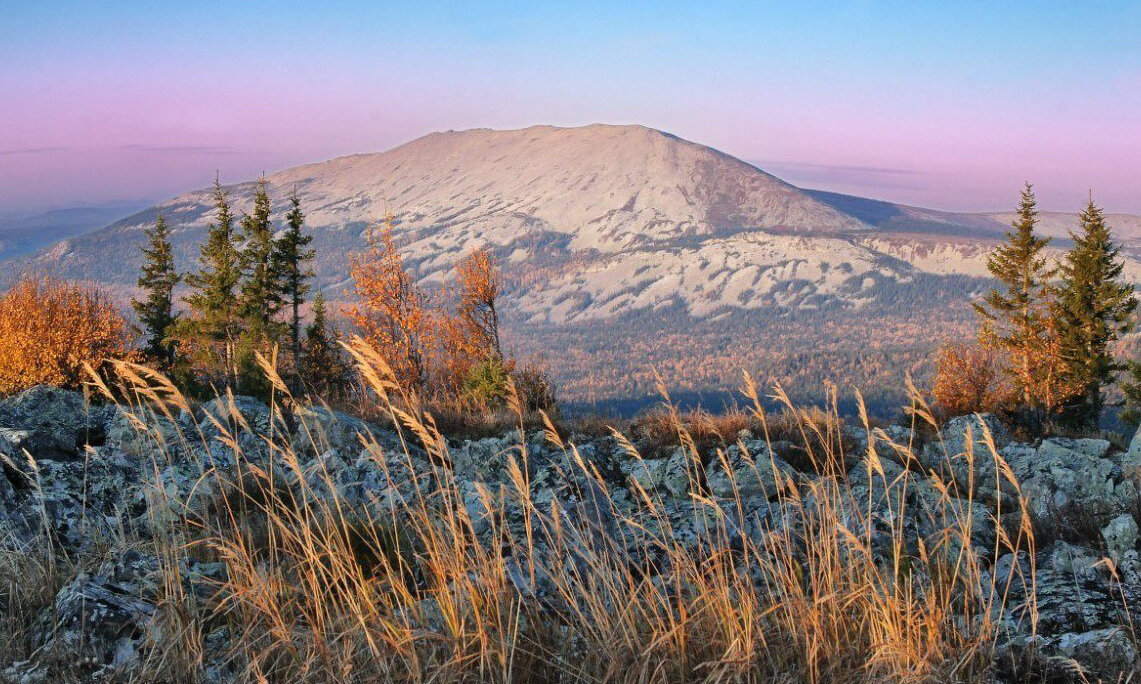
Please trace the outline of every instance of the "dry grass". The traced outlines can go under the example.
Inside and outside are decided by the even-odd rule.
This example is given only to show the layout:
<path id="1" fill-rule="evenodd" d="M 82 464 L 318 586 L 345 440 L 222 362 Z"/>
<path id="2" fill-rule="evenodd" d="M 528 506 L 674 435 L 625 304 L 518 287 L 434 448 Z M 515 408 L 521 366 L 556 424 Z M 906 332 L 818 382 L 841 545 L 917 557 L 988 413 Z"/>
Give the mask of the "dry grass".
<path id="1" fill-rule="evenodd" d="M 4 654 L 3 662 L 27 658 L 33 650 L 32 633 L 37 617 L 53 603 L 56 594 L 73 570 L 65 559 L 55 554 L 45 538 L 24 544 L 12 544 L 12 548 L 5 550 L 4 534 L 0 532 L 0 653 Z"/>
<path id="2" fill-rule="evenodd" d="M 892 510 L 882 516 L 847 483 L 837 414 L 796 410 L 788 403 L 779 418 L 768 418 L 750 384 L 752 407 L 722 418 L 666 410 L 633 428 L 686 449 L 696 491 L 707 460 L 720 460 L 743 428 L 762 438 L 799 436 L 805 464 L 821 475 L 781 489 L 781 516 L 755 519 L 739 498 L 723 506 L 697 493 L 680 505 L 703 533 L 687 544 L 666 502 L 632 484 L 637 514 L 620 504 L 599 472 L 547 421 L 548 438 L 573 466 L 568 476 L 590 513 L 535 503 L 527 473 L 527 448 L 522 443 L 509 469 L 510 485 L 477 489 L 490 529 L 481 530 L 448 466 L 447 443 L 433 422 L 401 408 L 392 372 L 374 352 L 353 348 L 379 405 L 404 438 L 425 446 L 431 464 L 426 474 L 410 450 L 397 454 L 364 436 L 361 445 L 377 467 L 410 484 L 375 518 L 339 497 L 327 472 L 313 480 L 299 454 L 324 451 L 318 433 L 301 424 L 302 444 L 281 431 L 265 436 L 266 446 L 284 466 L 255 473 L 228 421 L 215 424 L 249 472 L 208 471 L 200 484 L 214 492 L 194 514 L 153 521 L 167 528 L 156 547 L 167 575 L 164 607 L 176 637 L 150 658 L 166 680 L 193 681 L 205 665 L 204 635 L 224 629 L 229 636 L 224 660 L 242 682 L 693 682 L 985 681 L 1001 609 L 1010 588 L 986 580 L 987 558 L 972 547 L 970 509 L 937 483 L 948 512 L 942 529 L 917 541 L 909 531 L 903 509 L 911 473 L 888 480 L 874 450 L 865 459 L 868 477 L 887 493 Z M 117 386 L 102 389 L 136 411 L 147 405 L 172 415 L 189 404 L 166 380 L 128 364 L 118 364 Z M 184 596 L 181 558 L 192 551 L 223 563 L 224 577 L 208 606 Z M 1007 536 L 992 519 L 999 539 L 986 557 L 1034 546 L 1028 528 Z M 194 510 L 188 502 L 155 500 L 155 510 Z M 275 413 L 292 401 L 268 367 L 277 390 Z M 644 558 L 628 540 L 639 537 L 654 558 Z M 630 441 L 617 435 L 633 458 L 642 458 Z"/>

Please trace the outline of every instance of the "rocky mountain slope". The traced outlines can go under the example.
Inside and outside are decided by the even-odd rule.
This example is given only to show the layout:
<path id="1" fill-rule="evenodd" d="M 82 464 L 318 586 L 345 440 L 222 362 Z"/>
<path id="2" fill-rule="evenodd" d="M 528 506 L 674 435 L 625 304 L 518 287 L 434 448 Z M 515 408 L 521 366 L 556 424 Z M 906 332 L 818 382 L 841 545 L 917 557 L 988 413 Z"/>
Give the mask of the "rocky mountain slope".
<path id="1" fill-rule="evenodd" d="M 573 436 L 573 453 L 539 433 L 526 436 L 525 476 L 511 466 L 521 448 L 518 433 L 479 440 L 447 440 L 431 455 L 383 428 L 325 408 L 295 407 L 288 417 L 246 397 L 214 401 L 168 418 L 146 409 L 86 405 L 78 394 L 43 387 L 0 401 L 0 567 L 0 588 L 23 601 L 0 601 L 0 624 L 27 636 L 10 651 L 0 650 L 0 680 L 30 684 L 64 681 L 165 681 L 162 654 L 188 663 L 178 681 L 238 683 L 261 651 L 233 642 L 251 611 L 239 608 L 271 599 L 243 587 L 243 556 L 235 550 L 212 561 L 197 544 L 171 544 L 186 534 L 209 534 L 221 498 L 256 531 L 266 499 L 255 475 L 266 478 L 306 525 L 344 508 L 361 530 L 367 521 L 409 520 L 417 506 L 459 506 L 473 558 L 505 553 L 508 570 L 500 578 L 534 612 L 562 618 L 557 633 L 574 640 L 576 594 L 560 591 L 558 569 L 569 566 L 605 587 L 609 565 L 589 565 L 580 559 L 603 548 L 646 573 L 646 587 L 683 587 L 674 564 L 686 554 L 731 559 L 746 582 L 773 586 L 749 550 L 793 547 L 793 561 L 811 568 L 811 543 L 843 526 L 842 545 L 862 563 L 866 553 L 890 576 L 921 578 L 931 555 L 948 554 L 943 571 L 978 561 L 983 569 L 955 591 L 1001 598 L 984 617 L 995 622 L 995 648 L 980 652 L 983 681 L 1128 681 L 1141 673 L 1134 623 L 1141 605 L 1137 486 L 1141 471 L 1141 435 L 1124 451 L 1104 440 L 1050 438 L 1034 443 L 1016 443 L 992 416 L 953 419 L 928 441 L 897 424 L 882 430 L 843 426 L 834 461 L 841 473 L 821 472 L 801 446 L 789 441 L 765 441 L 743 429 L 730 446 L 696 452 L 650 447 L 634 438 L 642 458 L 613 436 Z M 410 641 L 445 642 L 453 631 L 430 611 L 409 610 L 379 619 L 388 631 L 409 622 Z M 298 647 L 313 635 L 298 612 L 273 625 Z M 945 617 L 924 629 L 973 629 L 985 615 Z M 414 584 L 397 594 L 415 602 L 431 588 Z M 183 631 L 197 634 L 209 648 L 186 649 Z M 1018 543 L 1024 524 L 1034 529 L 1036 545 Z M 258 502 L 247 510 L 233 502 L 245 490 Z M 281 567 L 258 561 L 257 574 L 272 577 Z M 47 574 L 49 592 L 28 585 Z M 841 499 L 829 500 L 830 482 L 838 483 Z M 839 519 L 814 517 L 834 505 Z M 984 434 L 992 435 L 998 456 L 987 450 Z M 510 550 L 530 549 L 530 558 L 517 559 Z M 891 560 L 903 548 L 905 571 Z M 59 555 L 41 557 L 44 542 Z M 273 563 L 292 562 L 284 552 Z"/>

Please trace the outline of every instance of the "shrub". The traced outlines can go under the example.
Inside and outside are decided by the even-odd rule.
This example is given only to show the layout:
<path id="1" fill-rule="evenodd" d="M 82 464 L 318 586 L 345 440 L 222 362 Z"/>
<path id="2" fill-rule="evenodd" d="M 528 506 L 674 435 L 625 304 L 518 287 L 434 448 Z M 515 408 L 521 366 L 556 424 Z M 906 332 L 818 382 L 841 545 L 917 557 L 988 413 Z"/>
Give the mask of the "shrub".
<path id="1" fill-rule="evenodd" d="M 535 363 L 530 363 L 512 372 L 511 376 L 520 400 L 522 410 L 526 413 L 544 412 L 551 416 L 558 415 L 558 404 L 554 382 L 543 367 Z"/>
<path id="2" fill-rule="evenodd" d="M 41 384 L 75 388 L 82 383 L 85 364 L 97 365 L 107 358 L 118 358 L 129 354 L 130 339 L 128 323 L 106 294 L 90 286 L 45 278 L 24 278 L 0 298 L 0 394 L 10 394 Z"/>
<path id="3" fill-rule="evenodd" d="M 473 366 L 464 380 L 463 387 L 465 397 L 480 407 L 489 408 L 496 408 L 502 406 L 508 394 L 510 374 L 510 369 L 500 358 L 492 356 Z"/>
<path id="4" fill-rule="evenodd" d="M 933 383 L 932 393 L 941 412 L 947 417 L 979 412 L 993 412 L 1002 408 L 1009 397 L 1009 388 L 1005 382 L 998 358 L 993 351 L 979 345 L 945 343 L 937 350 L 935 375 Z"/>

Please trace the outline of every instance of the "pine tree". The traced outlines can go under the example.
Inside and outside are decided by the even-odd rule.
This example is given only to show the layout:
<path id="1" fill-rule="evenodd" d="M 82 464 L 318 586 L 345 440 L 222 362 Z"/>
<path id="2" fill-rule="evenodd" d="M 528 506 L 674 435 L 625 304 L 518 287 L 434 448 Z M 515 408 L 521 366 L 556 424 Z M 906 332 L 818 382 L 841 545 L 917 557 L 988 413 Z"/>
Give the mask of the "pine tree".
<path id="1" fill-rule="evenodd" d="M 312 310 L 312 320 L 306 329 L 304 349 L 300 367 L 305 384 L 313 392 L 321 396 L 326 396 L 337 393 L 346 383 L 350 373 L 348 364 L 342 352 L 337 334 L 329 328 L 325 298 L 322 292 L 318 291 L 313 301 Z"/>
<path id="2" fill-rule="evenodd" d="M 229 386 L 234 386 L 234 350 L 240 330 L 237 290 L 241 273 L 228 195 L 216 177 L 214 185 L 215 222 L 210 225 L 206 241 L 201 247 L 198 271 L 185 275 L 185 282 L 192 290 L 185 300 L 191 315 L 177 326 L 177 336 L 180 341 L 195 350 L 200 362 L 205 364 L 207 373 L 216 374 L 220 365 Z"/>
<path id="3" fill-rule="evenodd" d="M 1135 359 L 1127 361 L 1126 368 L 1129 377 L 1128 381 L 1122 383 L 1122 390 L 1124 397 L 1124 407 L 1119 417 L 1122 422 L 1130 426 L 1137 426 L 1141 421 L 1141 362 Z"/>
<path id="4" fill-rule="evenodd" d="M 1106 224 L 1102 210 L 1094 204 L 1092 197 L 1080 217 L 1080 232 L 1071 234 L 1074 245 L 1066 255 L 1061 268 L 1062 282 L 1058 305 L 1059 326 L 1067 373 L 1075 386 L 1080 387 L 1080 394 L 1067 404 L 1067 415 L 1077 425 L 1096 425 L 1103 405 L 1102 388 L 1112 381 L 1121 364 L 1117 363 L 1110 350 L 1110 344 L 1131 329 L 1131 315 L 1137 306 L 1133 285 L 1122 279 L 1123 264 L 1119 258 L 1119 248 Z"/>
<path id="5" fill-rule="evenodd" d="M 174 346 L 169 336 L 177 318 L 173 308 L 173 290 L 181 279 L 175 268 L 173 251 L 164 217 L 159 211 L 153 226 L 145 231 L 149 242 L 141 249 L 145 259 L 136 285 L 146 294 L 143 299 L 130 301 L 139 318 L 147 338 L 145 353 L 166 370 L 174 363 Z"/>
<path id="6" fill-rule="evenodd" d="M 1011 361 L 1008 372 L 1027 412 L 1041 404 L 1041 398 L 1036 396 L 1035 359 L 1043 347 L 1042 341 L 1046 331 L 1045 320 L 1050 282 L 1053 271 L 1044 252 L 1050 240 L 1034 233 L 1038 211 L 1032 186 L 1027 182 L 1022 192 L 1017 217 L 1007 235 L 1008 241 L 994 250 L 987 260 L 988 271 L 1002 286 L 990 290 L 983 300 L 973 304 L 982 321 L 981 336 L 984 342 L 1004 353 Z"/>
<path id="7" fill-rule="evenodd" d="M 311 288 L 309 282 L 314 276 L 314 272 L 306 266 L 315 256 L 315 251 L 307 248 L 313 239 L 312 235 L 303 233 L 305 217 L 295 188 L 289 198 L 290 210 L 286 217 L 287 229 L 280 239 L 276 241 L 274 260 L 277 270 L 281 274 L 285 304 L 291 308 L 290 331 L 293 352 L 295 361 L 300 359 L 302 351 L 301 344 L 301 335 L 302 331 L 300 309 Z"/>
<path id="8" fill-rule="evenodd" d="M 240 295 L 240 309 L 252 335 L 259 341 L 276 339 L 274 318 L 282 309 L 284 302 L 281 274 L 274 257 L 275 244 L 270 213 L 270 201 L 267 190 L 267 182 L 263 177 L 259 182 L 255 194 L 253 212 L 242 217 L 241 226 L 243 243 L 239 253 L 239 260 L 242 276 Z"/>

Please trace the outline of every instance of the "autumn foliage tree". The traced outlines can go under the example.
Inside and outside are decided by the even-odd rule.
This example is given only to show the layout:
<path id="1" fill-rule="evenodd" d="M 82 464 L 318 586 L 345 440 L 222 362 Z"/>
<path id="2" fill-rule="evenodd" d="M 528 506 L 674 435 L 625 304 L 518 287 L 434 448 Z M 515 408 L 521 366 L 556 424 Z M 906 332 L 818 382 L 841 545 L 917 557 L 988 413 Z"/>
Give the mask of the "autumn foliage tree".
<path id="1" fill-rule="evenodd" d="M 0 297 L 0 394 L 10 394 L 41 384 L 75 388 L 83 383 L 86 363 L 96 368 L 103 360 L 128 356 L 131 346 L 129 325 L 108 295 L 89 286 L 46 278 L 24 278 Z"/>
<path id="2" fill-rule="evenodd" d="M 471 251 L 460 261 L 456 268 L 459 291 L 459 316 L 473 346 L 485 356 L 503 357 L 499 332 L 499 313 L 496 305 L 500 294 L 500 272 L 487 249 L 479 248 Z"/>
<path id="3" fill-rule="evenodd" d="M 414 394 L 421 394 L 427 383 L 428 360 L 432 346 L 432 325 L 426 297 L 406 268 L 396 247 L 390 217 L 368 236 L 368 249 L 350 257 L 350 269 L 359 303 L 349 310 L 350 320 L 362 338 L 380 352 L 391 366 L 397 380 L 405 391 Z"/>
<path id="4" fill-rule="evenodd" d="M 477 248 L 465 255 L 456 266 L 455 310 L 437 312 L 439 323 L 437 329 L 441 335 L 441 384 L 465 398 L 484 406 L 503 404 L 515 364 L 504 356 L 500 343 L 498 301 L 500 290 L 500 276 L 498 268 L 487 249 Z"/>
<path id="5" fill-rule="evenodd" d="M 533 364 L 518 372 L 515 361 L 504 352 L 500 336 L 500 314 L 501 274 L 489 250 L 475 248 L 460 260 L 455 269 L 456 281 L 432 300 L 417 286 L 396 249 L 390 216 L 370 238 L 368 250 L 352 257 L 350 267 L 359 303 L 350 310 L 350 318 L 359 335 L 386 359 L 405 392 L 461 412 L 499 410 L 507 406 L 512 386 L 523 409 L 555 411 L 554 385 L 540 366 Z"/>

